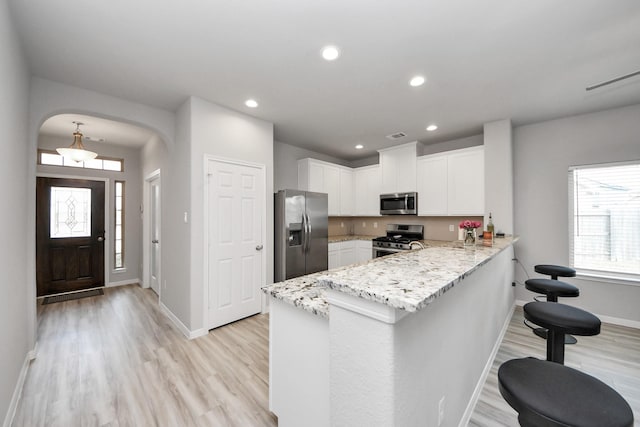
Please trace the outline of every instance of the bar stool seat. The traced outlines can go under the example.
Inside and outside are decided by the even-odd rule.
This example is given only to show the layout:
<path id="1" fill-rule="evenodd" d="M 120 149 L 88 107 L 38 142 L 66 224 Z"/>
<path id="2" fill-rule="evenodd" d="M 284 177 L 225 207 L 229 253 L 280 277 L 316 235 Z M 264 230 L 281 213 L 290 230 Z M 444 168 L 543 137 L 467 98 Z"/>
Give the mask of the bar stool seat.
<path id="1" fill-rule="evenodd" d="M 619 393 L 601 381 L 587 374 L 566 366 L 533 358 L 512 359 L 501 365 L 498 372 L 499 389 L 502 396 L 519 414 L 518 419 L 522 427 L 561 426 L 594 427 L 632 427 L 634 422 L 633 413 L 629 405 Z"/>
<path id="2" fill-rule="evenodd" d="M 533 292 L 546 295 L 546 300 L 552 302 L 557 302 L 559 297 L 578 297 L 580 292 L 578 288 L 568 283 L 556 280 L 536 278 L 537 279 L 529 279 L 525 281 L 525 288 Z M 545 339 L 547 338 L 547 330 L 543 328 L 536 328 L 532 330 L 538 337 Z M 577 342 L 576 338 L 570 335 L 565 335 L 565 344 L 574 344 Z M 559 266 L 550 266 L 554 268 Z"/>
<path id="3" fill-rule="evenodd" d="M 524 305 L 523 309 L 525 319 L 548 330 L 547 337 L 547 360 L 563 364 L 564 362 L 564 354 L 565 334 L 571 334 L 585 336 L 590 336 L 600 334 L 601 323 L 600 319 L 588 312 L 578 308 L 553 302 L 531 302 Z"/>
<path id="4" fill-rule="evenodd" d="M 553 302 L 557 302 L 558 297 L 578 297 L 580 293 L 578 288 L 568 283 L 556 280 L 535 278 L 537 279 L 529 279 L 525 281 L 525 288 L 536 293 L 547 295 L 547 301 Z"/>
<path id="5" fill-rule="evenodd" d="M 572 268 L 558 265 L 552 265 L 542 264 L 540 265 L 535 265 L 534 268 L 535 272 L 551 276 L 553 280 L 557 280 L 558 277 L 576 277 L 576 270 Z"/>

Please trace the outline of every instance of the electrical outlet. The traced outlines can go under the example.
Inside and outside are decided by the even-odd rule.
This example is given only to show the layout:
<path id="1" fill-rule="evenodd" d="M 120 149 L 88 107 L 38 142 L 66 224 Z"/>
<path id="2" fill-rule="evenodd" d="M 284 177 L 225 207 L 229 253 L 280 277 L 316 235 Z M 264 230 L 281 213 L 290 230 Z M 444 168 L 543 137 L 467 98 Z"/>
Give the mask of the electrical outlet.
<path id="1" fill-rule="evenodd" d="M 378 227 L 378 223 L 377 222 L 373 222 L 373 228 L 377 228 Z"/>
<path id="2" fill-rule="evenodd" d="M 341 222 L 341 228 L 344 228 L 344 222 Z"/>
<path id="3" fill-rule="evenodd" d="M 449 226 L 449 231 L 452 232 L 454 231 L 454 226 L 455 225 L 451 224 Z"/>
<path id="4" fill-rule="evenodd" d="M 362 223 L 362 227 L 365 228 L 366 228 L 366 222 L 363 221 Z"/>
<path id="5" fill-rule="evenodd" d="M 439 427 L 444 419 L 445 405 L 445 396 L 442 396 L 439 402 L 438 407 L 438 425 Z"/>

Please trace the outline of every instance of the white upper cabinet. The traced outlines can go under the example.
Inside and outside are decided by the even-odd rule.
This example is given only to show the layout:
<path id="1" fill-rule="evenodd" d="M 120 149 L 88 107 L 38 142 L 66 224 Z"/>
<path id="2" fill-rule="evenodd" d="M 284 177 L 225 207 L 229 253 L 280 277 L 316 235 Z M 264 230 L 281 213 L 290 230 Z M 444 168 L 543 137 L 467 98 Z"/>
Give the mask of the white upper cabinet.
<path id="1" fill-rule="evenodd" d="M 379 196 L 382 192 L 381 187 L 381 174 L 379 165 L 367 166 L 354 169 L 354 186 L 355 200 L 354 215 L 359 216 L 379 216 Z"/>
<path id="2" fill-rule="evenodd" d="M 353 186 L 352 172 L 350 168 L 345 167 L 313 159 L 307 158 L 298 160 L 298 186 L 300 190 L 324 193 L 328 193 L 328 216 L 352 215 L 353 204 L 352 200 Z"/>
<path id="3" fill-rule="evenodd" d="M 417 141 L 386 149 L 378 150 L 379 154 L 382 179 L 381 194 L 417 191 L 416 182 Z"/>
<path id="4" fill-rule="evenodd" d="M 354 173 L 352 169 L 342 168 L 340 171 L 340 214 L 343 216 L 349 216 L 354 214 L 354 209 L 355 205 L 354 198 L 354 179 L 353 177 Z"/>
<path id="5" fill-rule="evenodd" d="M 340 215 L 340 194 L 341 190 L 340 183 L 340 170 L 337 166 L 329 165 L 324 165 L 324 188 L 323 192 L 328 194 L 328 211 L 329 215 Z"/>
<path id="6" fill-rule="evenodd" d="M 450 215 L 484 215 L 484 147 L 480 146 L 462 150 L 457 150 L 448 154 L 448 210 Z"/>
<path id="7" fill-rule="evenodd" d="M 422 216 L 426 216 L 430 215 L 435 216 L 439 215 L 444 216 L 448 215 L 448 158 L 444 155 L 435 155 L 420 157 L 417 162 L 417 181 L 418 203 L 418 215 Z"/>
<path id="8" fill-rule="evenodd" d="M 484 147 L 479 146 L 420 157 L 417 162 L 418 200 L 419 215 L 434 216 L 449 215 L 453 216 L 470 215 L 484 215 Z"/>

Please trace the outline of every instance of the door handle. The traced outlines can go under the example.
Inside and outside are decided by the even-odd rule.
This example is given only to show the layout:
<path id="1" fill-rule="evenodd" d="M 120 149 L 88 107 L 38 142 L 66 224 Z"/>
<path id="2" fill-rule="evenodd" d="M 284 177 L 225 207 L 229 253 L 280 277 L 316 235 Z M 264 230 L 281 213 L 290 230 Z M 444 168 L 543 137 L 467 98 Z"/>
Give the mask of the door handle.
<path id="1" fill-rule="evenodd" d="M 257 245 L 255 249 L 258 251 L 261 251 L 263 249 L 263 245 Z"/>
<path id="2" fill-rule="evenodd" d="M 159 242 L 159 240 L 152 240 L 151 243 L 156 244 L 160 243 Z"/>
<path id="3" fill-rule="evenodd" d="M 100 235 L 97 239 L 99 243 L 100 242 L 104 241 L 104 238 L 101 236 Z"/>

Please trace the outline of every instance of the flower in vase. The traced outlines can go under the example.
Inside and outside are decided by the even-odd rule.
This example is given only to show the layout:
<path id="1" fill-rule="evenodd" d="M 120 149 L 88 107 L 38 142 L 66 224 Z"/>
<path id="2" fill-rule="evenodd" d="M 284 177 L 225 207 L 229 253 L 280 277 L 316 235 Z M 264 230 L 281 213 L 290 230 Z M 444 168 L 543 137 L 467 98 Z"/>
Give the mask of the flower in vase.
<path id="1" fill-rule="evenodd" d="M 468 231 L 478 228 L 482 226 L 482 223 L 478 221 L 466 220 L 464 220 L 459 223 L 459 227 L 460 229 L 464 229 Z"/>

